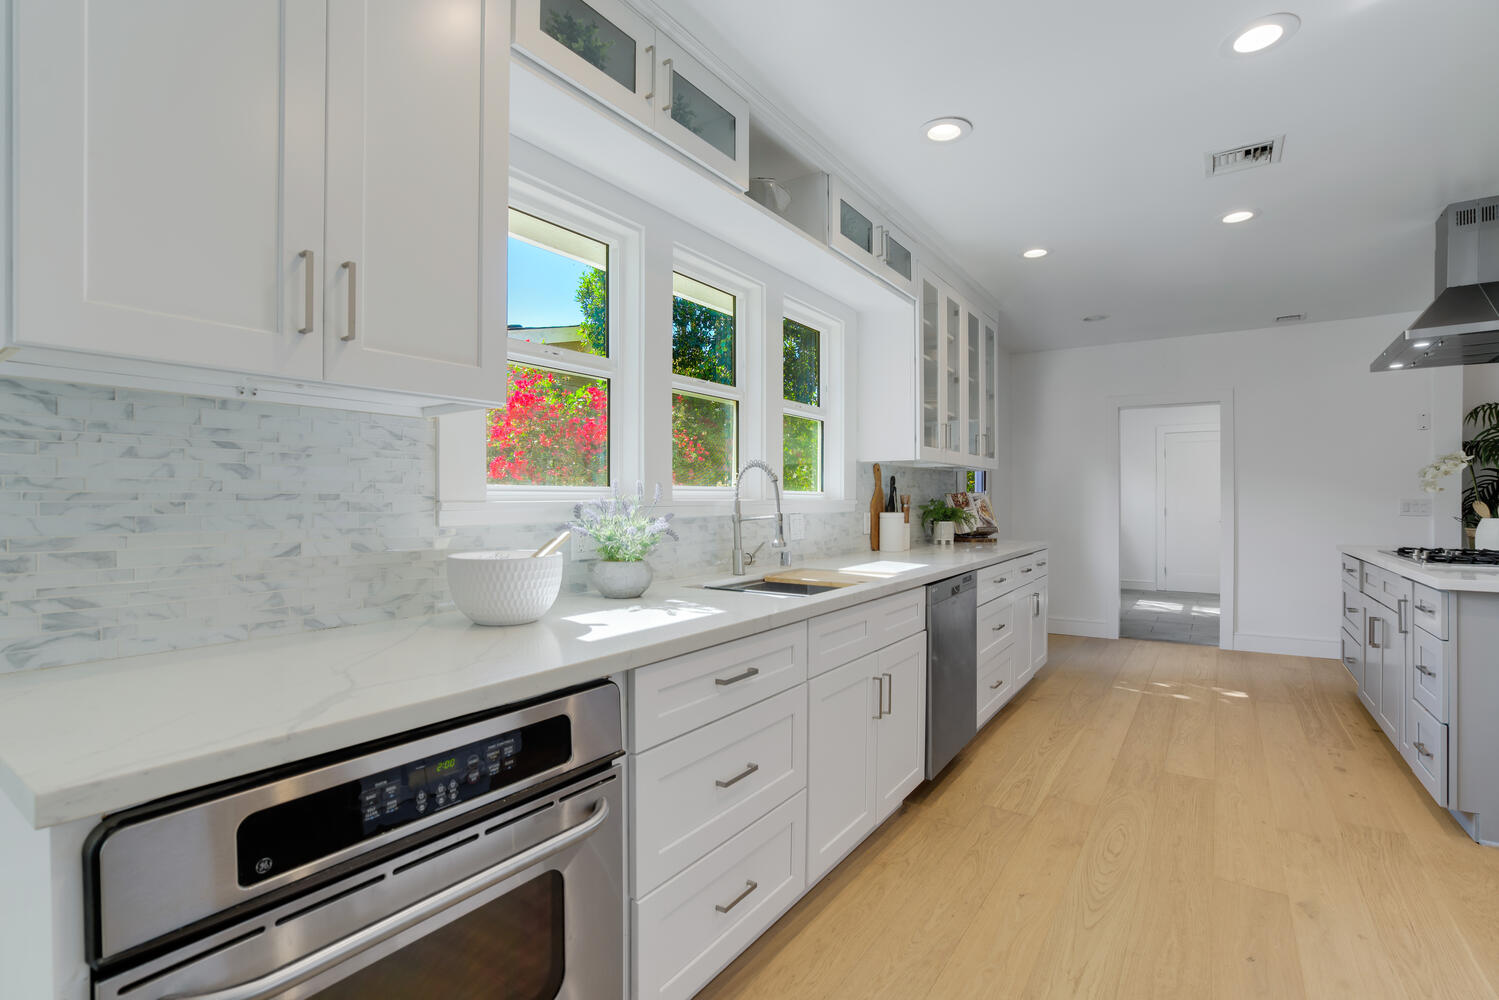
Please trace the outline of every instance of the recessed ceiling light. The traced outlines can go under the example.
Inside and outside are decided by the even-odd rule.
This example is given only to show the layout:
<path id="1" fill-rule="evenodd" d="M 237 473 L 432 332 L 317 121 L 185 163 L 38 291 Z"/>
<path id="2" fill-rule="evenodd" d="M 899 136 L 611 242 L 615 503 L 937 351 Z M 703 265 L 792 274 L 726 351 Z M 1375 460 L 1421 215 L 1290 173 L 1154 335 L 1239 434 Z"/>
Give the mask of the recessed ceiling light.
<path id="1" fill-rule="evenodd" d="M 1255 216 L 1255 212 L 1248 210 L 1237 210 L 1229 213 L 1222 217 L 1222 222 L 1226 224 L 1235 224 L 1250 220 Z"/>
<path id="2" fill-rule="evenodd" d="M 1043 248 L 1033 248 L 1023 251 L 1022 256 L 1028 259 L 1036 259 L 1044 257 L 1048 255 L 1049 251 Z"/>
<path id="3" fill-rule="evenodd" d="M 1105 320 L 1109 318 L 1108 314 L 1096 314 L 1083 317 L 1083 322 L 1097 322 Z"/>
<path id="4" fill-rule="evenodd" d="M 1300 26 L 1300 18 L 1293 14 L 1282 12 L 1262 17 L 1241 28 L 1224 43 L 1224 50 L 1230 54 L 1245 55 L 1261 52 L 1284 41 L 1293 35 Z"/>
<path id="5" fill-rule="evenodd" d="M 1391 370 L 1404 368 L 1404 364 L 1400 362 L 1394 362 L 1388 366 Z"/>
<path id="6" fill-rule="evenodd" d="M 1412 344 L 1411 346 L 1416 349 L 1423 349 L 1429 347 L 1431 343 L 1430 341 L 1420 341 Z"/>
<path id="7" fill-rule="evenodd" d="M 927 122 L 923 127 L 924 133 L 929 140 L 941 143 L 951 142 L 961 138 L 970 132 L 973 127 L 971 122 L 961 117 L 943 117 Z"/>

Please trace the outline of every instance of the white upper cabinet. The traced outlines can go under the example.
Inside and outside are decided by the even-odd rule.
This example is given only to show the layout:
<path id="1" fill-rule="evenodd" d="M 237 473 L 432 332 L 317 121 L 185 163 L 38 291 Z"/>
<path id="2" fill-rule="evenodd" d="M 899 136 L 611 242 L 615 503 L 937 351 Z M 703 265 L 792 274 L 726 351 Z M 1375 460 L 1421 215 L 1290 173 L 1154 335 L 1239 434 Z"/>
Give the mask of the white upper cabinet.
<path id="1" fill-rule="evenodd" d="M 343 384 L 474 398 L 501 395 L 505 384 L 509 24 L 508 5 L 497 0 L 329 0 L 326 254 L 323 263 L 324 379 Z"/>
<path id="2" fill-rule="evenodd" d="M 333 398 L 347 387 L 430 401 L 496 402 L 505 392 L 509 6 L 504 0 L 214 0 L 134 0 L 130 4 L 61 0 L 15 0 L 16 343 L 132 360 L 195 368 L 287 379 Z M 128 371 L 125 361 L 89 361 L 89 371 Z"/>
<path id="3" fill-rule="evenodd" d="M 657 75 L 656 32 L 651 23 L 624 4 L 611 0 L 514 0 L 514 44 L 601 100 L 651 129 L 656 123 L 655 79 Z"/>
<path id="4" fill-rule="evenodd" d="M 915 262 L 911 247 L 913 243 L 867 203 L 852 193 L 835 177 L 829 176 L 828 229 L 830 246 L 905 291 L 914 292 Z"/>
<path id="5" fill-rule="evenodd" d="M 995 325 L 978 314 L 946 284 L 928 273 L 920 278 L 918 347 L 920 355 L 920 457 L 923 461 L 974 466 L 992 465 L 996 455 L 997 390 L 995 373 L 998 345 Z"/>
<path id="6" fill-rule="evenodd" d="M 657 73 L 656 130 L 672 144 L 732 182 L 739 191 L 747 190 L 749 183 L 748 141 L 748 103 L 663 35 L 656 35 Z"/>
<path id="7" fill-rule="evenodd" d="M 514 45 L 594 97 L 631 118 L 744 191 L 749 183 L 748 131 L 749 103 L 627 5 L 611 0 L 516 0 L 514 8 Z"/>
<path id="8" fill-rule="evenodd" d="M 19 0 L 14 9 L 15 340 L 23 344 L 317 379 L 323 366 L 320 302 L 306 308 L 323 268 L 323 156 L 326 7 L 316 0 L 283 5 L 253 0 L 135 0 L 129 4 L 58 0 Z"/>

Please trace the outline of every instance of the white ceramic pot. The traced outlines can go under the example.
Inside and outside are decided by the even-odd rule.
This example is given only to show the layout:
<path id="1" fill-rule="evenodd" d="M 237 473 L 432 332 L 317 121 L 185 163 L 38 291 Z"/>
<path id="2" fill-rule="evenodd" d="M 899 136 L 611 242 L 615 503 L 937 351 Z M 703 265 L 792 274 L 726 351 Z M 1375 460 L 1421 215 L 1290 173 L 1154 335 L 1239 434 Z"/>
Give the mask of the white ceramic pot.
<path id="1" fill-rule="evenodd" d="M 532 557 L 532 550 L 457 552 L 446 559 L 447 578 L 454 602 L 461 611 L 477 624 L 489 626 L 511 626 L 536 621 L 550 609 L 558 596 L 564 568 L 563 556 L 560 552 L 537 559 Z"/>
<path id="2" fill-rule="evenodd" d="M 1475 535 L 1475 547 L 1479 549 L 1499 550 L 1499 518 L 1486 518 L 1479 520 Z"/>
<path id="3" fill-rule="evenodd" d="M 615 561 L 597 560 L 589 565 L 589 580 L 604 597 L 615 599 L 630 599 L 640 597 L 652 583 L 653 575 L 650 565 L 644 561 Z"/>
<path id="4" fill-rule="evenodd" d="M 934 523 L 933 534 L 933 544 L 953 544 L 956 532 L 956 521 L 940 521 Z"/>

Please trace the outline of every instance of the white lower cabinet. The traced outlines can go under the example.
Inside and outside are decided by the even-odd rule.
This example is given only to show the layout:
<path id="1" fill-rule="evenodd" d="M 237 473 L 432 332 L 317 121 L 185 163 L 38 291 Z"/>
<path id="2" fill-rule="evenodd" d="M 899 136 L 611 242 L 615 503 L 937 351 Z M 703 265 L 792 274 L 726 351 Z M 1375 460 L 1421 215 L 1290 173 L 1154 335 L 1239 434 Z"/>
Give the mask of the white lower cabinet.
<path id="1" fill-rule="evenodd" d="M 1407 711 L 1407 741 L 1409 762 L 1414 773 L 1439 806 L 1446 806 L 1448 802 L 1448 727 L 1440 722 L 1419 702 L 1412 700 Z"/>
<path id="2" fill-rule="evenodd" d="M 978 665 L 978 680 L 977 725 L 982 726 L 1008 702 L 1018 688 L 1015 679 L 1015 651 L 1018 643 L 1011 641 L 1002 647 L 990 650 L 980 658 Z"/>
<path id="3" fill-rule="evenodd" d="M 687 1000 L 749 945 L 798 899 L 806 887 L 806 794 L 798 793 L 634 905 L 636 962 L 634 971 L 636 1000 Z"/>
<path id="4" fill-rule="evenodd" d="M 882 703 L 879 707 L 879 718 L 875 720 L 877 821 L 882 821 L 896 810 L 923 779 L 925 771 L 925 717 L 927 664 L 926 635 L 921 633 L 880 651 L 878 666 Z"/>

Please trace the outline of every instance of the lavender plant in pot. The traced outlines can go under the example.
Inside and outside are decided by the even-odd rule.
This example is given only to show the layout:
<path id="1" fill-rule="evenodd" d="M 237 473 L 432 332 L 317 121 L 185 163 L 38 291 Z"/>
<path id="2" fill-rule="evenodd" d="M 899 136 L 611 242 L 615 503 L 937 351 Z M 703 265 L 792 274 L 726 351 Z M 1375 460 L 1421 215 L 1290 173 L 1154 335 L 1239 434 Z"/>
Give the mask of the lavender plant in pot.
<path id="1" fill-rule="evenodd" d="M 645 499 L 643 484 L 638 484 L 634 497 L 622 493 L 616 483 L 610 496 L 577 505 L 574 509 L 574 519 L 567 526 L 574 534 L 592 537 L 600 558 L 589 566 L 589 581 L 606 598 L 629 599 L 641 596 L 652 582 L 653 574 L 646 557 L 664 537 L 679 538 L 670 526 L 671 514 L 657 515 L 654 509 L 661 499 L 662 491 L 658 483 L 649 504 Z"/>

